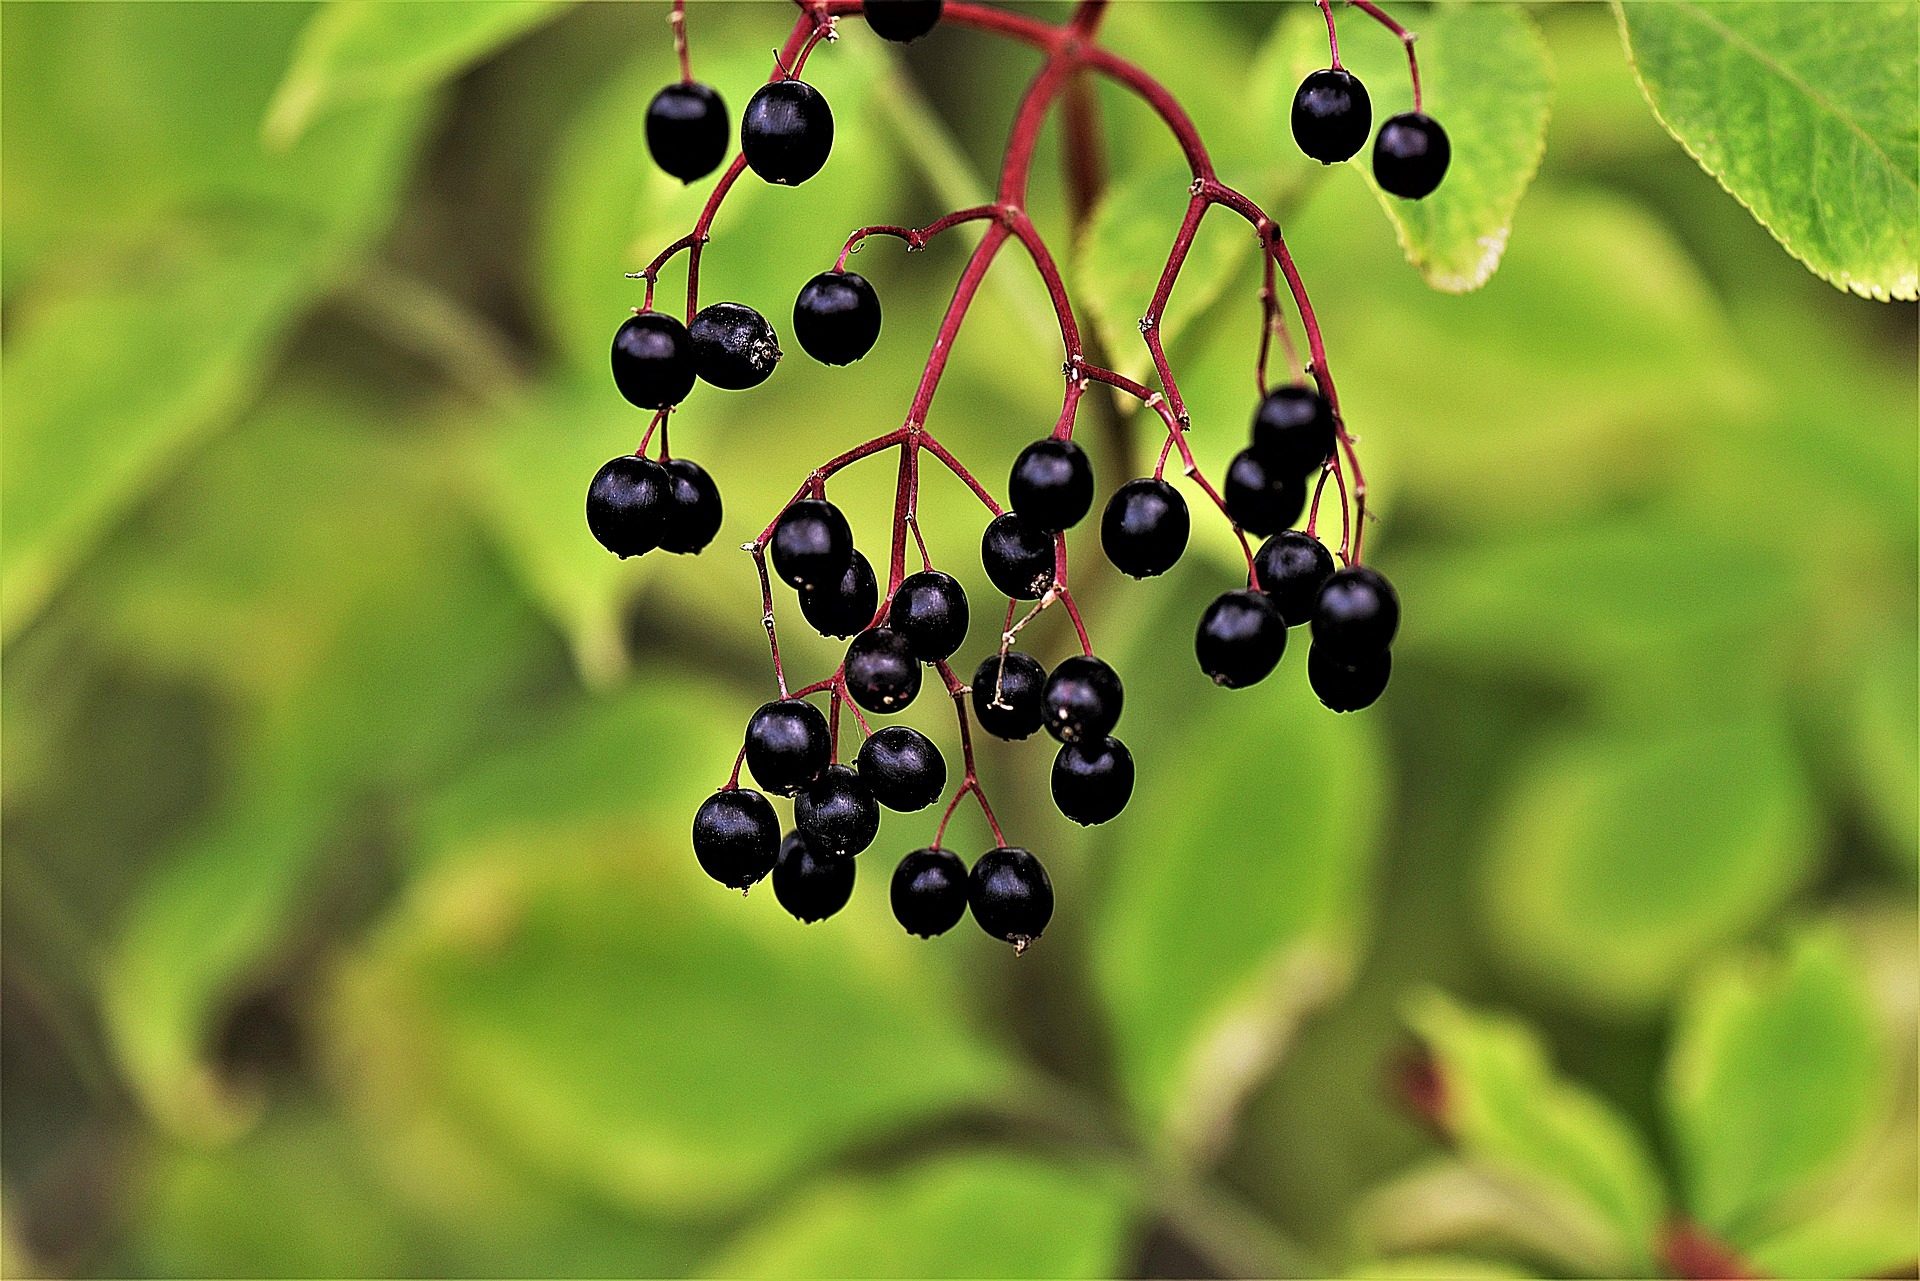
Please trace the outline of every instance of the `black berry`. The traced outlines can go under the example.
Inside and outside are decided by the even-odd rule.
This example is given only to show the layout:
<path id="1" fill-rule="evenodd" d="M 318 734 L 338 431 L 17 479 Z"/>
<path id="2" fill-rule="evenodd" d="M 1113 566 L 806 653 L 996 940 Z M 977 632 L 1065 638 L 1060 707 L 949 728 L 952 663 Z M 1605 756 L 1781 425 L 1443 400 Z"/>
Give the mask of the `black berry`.
<path id="1" fill-rule="evenodd" d="M 799 185 L 821 170 L 831 151 L 834 132 L 833 116 L 825 98 L 811 86 L 799 80 L 787 79 L 766 83 L 751 97 L 741 120 L 741 147 L 749 166 L 765 181 L 782 185 Z"/>
<path id="2" fill-rule="evenodd" d="M 659 545 L 664 532 L 673 478 L 659 463 L 632 455 L 622 455 L 606 462 L 593 477 L 585 505 L 589 530 L 601 545 L 622 558 L 643 554 Z"/>
<path id="3" fill-rule="evenodd" d="M 852 698 L 861 707 L 873 713 L 896 713 L 909 705 L 919 692 L 922 676 L 920 664 L 910 653 L 904 640 L 891 628 L 883 626 L 866 630 L 854 638 L 847 651 L 844 662 L 844 678 Z"/>
<path id="4" fill-rule="evenodd" d="M 877 833 L 880 818 L 878 805 L 869 788 L 851 767 L 833 763 L 795 795 L 794 810 L 796 827 L 818 844 L 820 851 L 828 856 L 845 857 L 856 855 L 869 846 Z"/>
<path id="5" fill-rule="evenodd" d="M 1185 548 L 1190 530 L 1190 516 L 1184 499 L 1171 484 L 1162 479 L 1145 477 L 1128 481 L 1115 492 L 1104 510 L 1101 525 L 1102 547 L 1111 563 L 1124 573 L 1139 579 L 1164 573 L 1178 561 Z"/>
<path id="6" fill-rule="evenodd" d="M 999 591 L 1013 599 L 1038 599 L 1053 585 L 1055 570 L 1055 549 L 1052 535 L 1027 525 L 1016 513 L 1008 511 L 993 519 L 984 531 L 982 541 L 982 561 L 990 580 Z"/>
<path id="7" fill-rule="evenodd" d="M 750 717 L 745 738 L 746 763 L 755 781 L 770 791 L 789 796 L 819 775 L 827 767 L 832 751 L 828 721 L 818 708 L 801 699 L 785 699 L 764 704 Z"/>
<path id="8" fill-rule="evenodd" d="M 969 874 L 968 903 L 976 922 L 990 935 L 1011 943 L 1021 950 L 1042 934 L 1053 913 L 1053 889 L 1043 865 L 1024 848 L 1001 846 L 984 853 Z"/>
<path id="9" fill-rule="evenodd" d="M 1230 463 L 1223 487 L 1223 497 L 1230 516 L 1246 532 L 1261 536 L 1275 533 L 1296 523 L 1306 506 L 1307 490 L 1305 478 L 1272 471 L 1265 466 L 1252 448 L 1239 452 Z"/>
<path id="10" fill-rule="evenodd" d="M 780 905 L 803 923 L 813 923 L 834 915 L 849 901 L 857 874 L 857 859 L 827 854 L 804 832 L 796 831 L 789 834 L 781 844 L 772 876 L 773 891 Z"/>
<path id="11" fill-rule="evenodd" d="M 798 589 L 841 582 L 854 554 L 852 534 L 843 514 L 826 499 L 806 498 L 793 503 L 776 521 L 771 538 L 771 558 L 775 571 L 784 582 Z"/>
<path id="12" fill-rule="evenodd" d="M 712 385 L 726 390 L 743 390 L 762 384 L 772 373 L 782 354 L 774 331 L 768 321 L 753 308 L 732 301 L 708 305 L 696 314 L 689 328 L 697 376 Z"/>
<path id="13" fill-rule="evenodd" d="M 1367 566 L 1352 566 L 1333 573 L 1320 590 L 1311 624 L 1315 647 L 1325 647 L 1330 654 L 1350 663 L 1360 656 L 1387 650 L 1394 637 L 1400 616 L 1397 594 L 1385 577 Z"/>
<path id="14" fill-rule="evenodd" d="M 1304 477 L 1324 463 L 1335 447 L 1335 421 L 1330 405 L 1314 388 L 1296 384 L 1269 390 L 1255 411 L 1252 428 L 1252 450 L 1270 474 Z"/>
<path id="15" fill-rule="evenodd" d="M 645 121 L 645 134 L 650 154 L 662 170 L 687 184 L 713 171 L 725 157 L 729 140 L 729 121 L 725 103 L 717 91 L 702 82 L 673 83 L 661 89 L 648 104 Z"/>
<path id="16" fill-rule="evenodd" d="M 802 612 L 808 623 L 823 636 L 848 638 L 872 625 L 878 606 L 878 590 L 875 575 L 866 557 L 855 549 L 850 563 L 837 583 L 799 589 L 799 600 Z"/>
<path id="17" fill-rule="evenodd" d="M 1110 733 L 1120 719 L 1123 703 L 1123 688 L 1117 673 L 1104 661 L 1092 655 L 1076 655 L 1063 660 L 1048 677 L 1042 695 L 1043 723 L 1055 738 L 1065 742 L 1099 739 Z"/>
<path id="18" fill-rule="evenodd" d="M 1073 441 L 1050 437 L 1033 442 L 1022 451 L 1012 467 L 1009 485 L 1010 506 L 1028 527 L 1052 533 L 1073 527 L 1088 513 L 1094 494 L 1094 481 L 1091 466 L 1085 452 Z"/>
<path id="19" fill-rule="evenodd" d="M 1203 614 L 1196 633 L 1195 650 L 1201 668 L 1216 684 L 1229 688 L 1241 688 L 1259 682 L 1269 675 L 1282 657 L 1287 637 L 1287 626 L 1277 606 L 1259 591 L 1237 590 L 1216 597 Z"/>
<path id="20" fill-rule="evenodd" d="M 693 386 L 695 375 L 691 338 L 679 320 L 660 312 L 648 311 L 633 315 L 620 326 L 613 341 L 611 360 L 614 379 L 623 396 L 639 408 L 654 410 L 667 408 L 683 400 Z"/>
<path id="21" fill-rule="evenodd" d="M 1054 802 L 1064 816 L 1082 825 L 1105 823 L 1118 815 L 1127 805 L 1134 785 L 1135 769 L 1130 752 L 1118 738 L 1107 736 L 1097 740 L 1062 744 L 1052 768 L 1051 787 Z"/>
<path id="22" fill-rule="evenodd" d="M 926 570 L 906 577 L 895 592 L 887 623 L 906 642 L 909 653 L 922 662 L 935 662 L 948 658 L 966 638 L 969 620 L 969 608 L 964 590 L 956 579 L 940 571 Z"/>
<path id="23" fill-rule="evenodd" d="M 1307 666 L 1310 685 L 1323 704 L 1334 712 L 1349 712 L 1364 709 L 1376 701 L 1387 686 L 1391 671 L 1391 652 L 1387 650 L 1357 655 L 1337 655 L 1316 642 L 1310 647 Z"/>
<path id="24" fill-rule="evenodd" d="M 946 763 L 936 746 L 922 732 L 906 726 L 894 725 L 880 729 L 865 741 L 856 759 L 858 774 L 880 804 L 898 812 L 911 812 L 927 807 L 942 795 L 946 780 Z"/>
<path id="25" fill-rule="evenodd" d="M 1292 106 L 1292 130 L 1297 143 L 1305 154 L 1325 164 L 1343 161 L 1357 153 L 1364 144 L 1371 127 L 1371 102 L 1362 81 L 1344 69 L 1322 69 L 1309 74 L 1298 88 Z"/>
<path id="26" fill-rule="evenodd" d="M 803 350 L 816 360 L 829 365 L 842 366 L 855 362 L 871 350 L 880 332 L 882 317 L 880 301 L 870 283 L 854 272 L 828 271 L 815 276 L 799 291 L 793 311 L 794 333 Z"/>
<path id="27" fill-rule="evenodd" d="M 1310 621 L 1316 609 L 1320 590 L 1335 569 L 1333 555 L 1319 539 L 1301 531 L 1284 530 L 1267 539 L 1255 554 L 1254 569 L 1260 589 L 1272 599 L 1288 626 L 1297 626 Z"/>
<path id="28" fill-rule="evenodd" d="M 960 920 L 967 910 L 968 874 L 965 864 L 958 856 L 945 849 L 930 847 L 913 851 L 904 857 L 895 869 L 890 888 L 890 898 L 896 918 L 909 933 L 928 938 L 944 933 Z"/>
<path id="29" fill-rule="evenodd" d="M 909 42 L 927 34 L 939 21 L 943 8 L 943 0 L 866 0 L 863 9 L 866 20 L 875 33 L 890 41 Z"/>
<path id="30" fill-rule="evenodd" d="M 670 480 L 659 545 L 666 551 L 679 554 L 696 554 L 710 543 L 720 527 L 723 516 L 721 495 L 710 475 L 695 462 L 677 457 L 662 464 Z"/>
<path id="31" fill-rule="evenodd" d="M 971 684 L 971 701 L 976 718 L 984 731 L 1006 740 L 1026 739 L 1041 727 L 1043 716 L 1043 693 L 1047 675 L 1039 662 L 1023 652 L 1011 651 L 1003 656 L 996 653 L 984 660 L 975 671 Z"/>
<path id="32" fill-rule="evenodd" d="M 1382 189 L 1403 198 L 1421 199 L 1435 190 L 1446 173 L 1450 160 L 1450 140 L 1438 122 L 1422 113 L 1410 112 L 1393 116 L 1383 123 L 1375 139 L 1373 166 L 1376 180 Z"/>
<path id="33" fill-rule="evenodd" d="M 752 790 L 735 788 L 718 791 L 702 803 L 693 820 L 692 839 L 697 860 L 708 875 L 727 887 L 744 890 L 764 877 L 773 868 L 779 845 L 779 824 L 772 806 L 764 796 Z"/>

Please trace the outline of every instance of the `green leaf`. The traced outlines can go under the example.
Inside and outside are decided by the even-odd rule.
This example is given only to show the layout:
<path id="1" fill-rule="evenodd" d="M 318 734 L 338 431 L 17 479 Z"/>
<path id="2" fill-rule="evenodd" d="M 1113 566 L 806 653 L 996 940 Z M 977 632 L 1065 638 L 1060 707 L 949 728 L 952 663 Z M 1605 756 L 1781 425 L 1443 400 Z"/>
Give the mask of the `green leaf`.
<path id="1" fill-rule="evenodd" d="M 940 1156 L 881 1177 L 823 1179 L 742 1232 L 704 1271 L 719 1277 L 1107 1277 L 1125 1271 L 1134 1193 L 1117 1170 L 1078 1161 L 1067 1163 L 1029 1155 L 983 1150 Z"/>
<path id="2" fill-rule="evenodd" d="M 1645 95 L 1664 127 L 1797 258 L 1825 280 L 1864 296 L 1912 300 L 1920 295 L 1920 67 L 1920 10 L 1913 3 L 1862 3 L 1832 6 L 1676 1 L 1662 4 L 1615 4 L 1623 35 Z"/>
<path id="3" fill-rule="evenodd" d="M 1853 668 L 1850 753 L 1854 767 L 1848 778 L 1866 804 L 1866 810 L 1894 864 L 1912 876 L 1920 853 L 1920 733 L 1914 713 L 1920 702 L 1920 673 L 1915 672 L 1913 634 L 1896 632 L 1871 648 Z"/>
<path id="4" fill-rule="evenodd" d="M 1451 1255 L 1409 1255 L 1367 1262 L 1350 1269 L 1345 1275 L 1355 1281 L 1504 1281 L 1526 1277 L 1530 1274 L 1514 1266 L 1497 1260 Z"/>
<path id="5" fill-rule="evenodd" d="M 1665 1201 L 1660 1179 L 1637 1134 L 1600 1099 L 1555 1075 L 1537 1038 L 1523 1023 L 1470 1010 L 1431 990 L 1412 1001 L 1406 1017 L 1435 1056 L 1441 1090 L 1440 1122 L 1468 1159 L 1515 1179 L 1545 1197 L 1582 1230 L 1578 1238 L 1601 1252 L 1588 1265 L 1601 1275 L 1636 1275 L 1649 1264 Z"/>
<path id="6" fill-rule="evenodd" d="M 531 29 L 564 11 L 566 5 L 552 0 L 465 0 L 457 4 L 395 4 L 364 0 L 333 0 L 312 17 L 302 34 L 293 61 L 267 110 L 262 133 L 273 146 L 284 148 L 296 142 L 318 117 L 345 104 L 413 95 L 433 89 Z"/>

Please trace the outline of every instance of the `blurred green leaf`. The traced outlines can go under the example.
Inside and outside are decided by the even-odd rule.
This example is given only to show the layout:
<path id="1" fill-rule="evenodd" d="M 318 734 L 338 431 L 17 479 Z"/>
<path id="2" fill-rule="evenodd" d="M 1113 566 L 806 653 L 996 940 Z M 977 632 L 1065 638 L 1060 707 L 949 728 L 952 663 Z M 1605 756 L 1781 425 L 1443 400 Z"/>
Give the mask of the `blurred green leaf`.
<path id="1" fill-rule="evenodd" d="M 1344 1275 L 1357 1281 L 1501 1281 L 1508 1278 L 1523 1278 L 1530 1274 L 1515 1267 L 1495 1260 L 1445 1255 L 1410 1255 L 1368 1262 L 1351 1269 Z"/>
<path id="2" fill-rule="evenodd" d="M 1786 1278 L 1876 1277 L 1910 1267 L 1920 1255 L 1920 1229 L 1916 1228 L 1912 1207 L 1908 1206 L 1841 1207 L 1817 1220 L 1791 1228 L 1754 1248 L 1748 1257 L 1766 1276 Z"/>
<path id="3" fill-rule="evenodd" d="M 1823 279 L 1864 296 L 1913 300 L 1920 292 L 1920 39 L 1920 9 L 1911 3 L 1865 3 L 1831 6 L 1676 1 L 1659 5 L 1615 4 L 1624 38 L 1648 102 L 1674 137 L 1797 258 Z"/>
<path id="4" fill-rule="evenodd" d="M 875 1178 L 831 1178 L 806 1187 L 797 1197 L 747 1228 L 706 1268 L 709 1275 L 724 1277 L 1106 1277 L 1124 1272 L 1134 1196 L 1125 1179 L 1112 1168 L 983 1150 L 934 1157 L 918 1165 Z"/>
<path id="5" fill-rule="evenodd" d="M 1920 854 L 1920 724 L 1915 713 L 1920 704 L 1920 672 L 1915 671 L 1913 634 L 1897 635 L 1874 647 L 1852 670 L 1856 682 L 1852 697 L 1850 742 L 1854 767 L 1849 777 L 1895 866 L 1914 874 Z"/>

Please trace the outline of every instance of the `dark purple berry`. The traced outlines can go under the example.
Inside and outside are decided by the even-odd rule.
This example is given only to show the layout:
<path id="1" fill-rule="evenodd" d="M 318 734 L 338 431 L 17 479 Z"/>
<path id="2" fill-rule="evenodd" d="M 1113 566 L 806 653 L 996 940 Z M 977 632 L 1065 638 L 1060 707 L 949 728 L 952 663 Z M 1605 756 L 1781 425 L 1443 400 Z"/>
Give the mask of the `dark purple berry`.
<path id="1" fill-rule="evenodd" d="M 948 658 L 965 639 L 969 622 L 969 606 L 964 590 L 956 579 L 940 571 L 926 570 L 906 577 L 895 592 L 887 623 L 906 642 L 909 652 L 921 662 L 935 662 Z"/>
<path id="2" fill-rule="evenodd" d="M 1241 688 L 1259 682 L 1272 672 L 1283 654 L 1288 628 L 1277 606 L 1262 592 L 1243 589 L 1222 594 L 1208 606 L 1199 623 L 1194 648 L 1201 668 L 1216 684 L 1229 688 Z"/>
<path id="3" fill-rule="evenodd" d="M 659 545 L 665 531 L 673 478 L 660 464 L 630 454 L 610 459 L 598 471 L 590 484 L 586 505 L 586 517 L 590 532 L 601 545 L 622 558 L 644 554 Z"/>
<path id="4" fill-rule="evenodd" d="M 745 890 L 772 870 L 779 847 L 779 824 L 772 806 L 760 792 L 734 788 L 718 791 L 702 803 L 693 820 L 692 839 L 695 854 L 704 872 L 728 888 Z"/>
<path id="5" fill-rule="evenodd" d="M 725 157 L 729 141 L 729 123 L 726 105 L 718 92 L 704 83 L 689 82 L 671 84 L 661 89 L 650 102 L 645 116 L 645 134 L 650 154 L 662 170 L 688 184 L 712 172 Z"/>
<path id="6" fill-rule="evenodd" d="M 1010 507 L 1028 527 L 1052 533 L 1073 527 L 1088 513 L 1094 496 L 1094 480 L 1089 460 L 1083 450 L 1073 441 L 1051 437 L 1033 442 L 1022 451 L 1012 467 L 1009 484 Z"/>
<path id="7" fill-rule="evenodd" d="M 1288 626 L 1297 626 L 1310 621 L 1317 606 L 1320 589 L 1336 570 L 1332 554 L 1318 538 L 1297 530 L 1284 530 L 1267 539 L 1255 554 L 1254 569 L 1260 589 L 1272 599 Z"/>
<path id="8" fill-rule="evenodd" d="M 1100 739 L 1061 745 L 1052 768 L 1051 791 L 1056 805 L 1064 816 L 1083 826 L 1107 822 L 1118 815 L 1127 805 L 1134 785 L 1135 769 L 1130 752 L 1119 739 L 1109 736 Z"/>
<path id="9" fill-rule="evenodd" d="M 679 554 L 696 554 L 710 543 L 720 527 L 723 517 L 721 495 L 710 475 L 695 462 L 677 457 L 662 464 L 671 481 L 659 545 L 666 551 Z"/>
<path id="10" fill-rule="evenodd" d="M 1016 513 L 1008 511 L 993 519 L 984 531 L 982 541 L 982 561 L 990 580 L 1001 593 L 1015 599 L 1038 599 L 1053 585 L 1055 570 L 1055 547 L 1052 535 L 1028 525 Z"/>
<path id="11" fill-rule="evenodd" d="M 880 818 L 878 805 L 872 793 L 852 767 L 833 763 L 795 795 L 794 810 L 796 828 L 818 844 L 820 852 L 833 857 L 852 857 L 869 846 L 877 833 Z"/>
<path id="12" fill-rule="evenodd" d="M 866 20 L 873 31 L 885 39 L 896 42 L 910 42 L 928 33 L 938 22 L 943 12 L 943 0 L 866 0 L 863 9 Z"/>
<path id="13" fill-rule="evenodd" d="M 1190 533 L 1190 516 L 1184 499 L 1171 484 L 1159 478 L 1139 478 L 1127 482 L 1116 491 L 1105 508 L 1101 524 L 1102 547 L 1111 563 L 1124 573 L 1139 579 L 1164 573 L 1180 560 Z"/>
<path id="14" fill-rule="evenodd" d="M 768 791 L 792 796 L 799 788 L 817 777 L 828 765 L 832 752 L 829 724 L 819 709 L 802 699 L 785 699 L 764 704 L 750 718 L 745 737 L 746 763 L 755 781 Z"/>
<path id="15" fill-rule="evenodd" d="M 1349 712 L 1363 709 L 1373 704 L 1386 688 L 1391 672 L 1391 651 L 1387 650 L 1350 656 L 1337 656 L 1317 642 L 1310 646 L 1307 666 L 1310 685 L 1323 704 L 1334 712 Z"/>
<path id="16" fill-rule="evenodd" d="M 799 185 L 816 174 L 827 161 L 833 144 L 834 120 L 826 99 L 813 87 L 796 79 L 775 80 L 761 87 L 749 101 L 741 121 L 741 147 L 749 166 L 764 180 L 781 185 Z"/>
<path id="17" fill-rule="evenodd" d="M 1270 474 L 1303 478 L 1325 463 L 1335 446 L 1335 420 L 1329 404 L 1314 388 L 1296 384 L 1271 389 L 1258 405 L 1252 424 L 1252 450 Z"/>
<path id="18" fill-rule="evenodd" d="M 1312 620 L 1313 643 L 1346 662 L 1356 662 L 1359 656 L 1387 650 L 1395 636 L 1399 619 L 1399 604 L 1396 592 L 1386 578 L 1370 567 L 1355 565 L 1335 572 L 1321 588 Z"/>
<path id="19" fill-rule="evenodd" d="M 1302 152 L 1324 164 L 1347 160 L 1361 150 L 1371 129 L 1371 100 L 1360 79 L 1345 69 L 1322 69 L 1309 74 L 1297 89 L 1292 106 L 1292 132 Z"/>
<path id="20" fill-rule="evenodd" d="M 1246 532 L 1260 536 L 1266 536 L 1287 528 L 1299 520 L 1306 504 L 1307 486 L 1304 478 L 1270 471 L 1252 448 L 1239 452 L 1230 463 L 1223 488 L 1223 497 L 1230 516 Z"/>
<path id="21" fill-rule="evenodd" d="M 1048 677 L 1042 693 L 1043 723 L 1051 735 L 1064 742 L 1099 739 L 1110 733 L 1120 719 L 1123 703 L 1123 688 L 1119 676 L 1109 664 L 1093 655 L 1074 655 L 1062 661 Z"/>
<path id="22" fill-rule="evenodd" d="M 967 910 L 968 872 L 965 863 L 956 855 L 945 849 L 930 847 L 913 851 L 904 857 L 895 869 L 890 888 L 891 903 L 897 920 L 910 933 L 927 939 L 944 933 L 960 920 Z"/>
<path id="23" fill-rule="evenodd" d="M 825 499 L 807 498 L 793 503 L 776 521 L 771 538 L 771 561 L 778 576 L 791 587 L 806 588 L 841 582 L 854 554 L 851 530 L 839 509 Z"/>
<path id="24" fill-rule="evenodd" d="M 882 321 L 881 304 L 872 286 L 858 273 L 831 270 L 815 276 L 799 291 L 793 311 L 794 333 L 803 350 L 819 362 L 840 367 L 855 362 L 869 352 L 878 338 Z"/>
<path id="25" fill-rule="evenodd" d="M 969 876 L 968 904 L 977 923 L 990 935 L 1023 949 L 1042 934 L 1053 913 L 1053 889 L 1043 865 L 1024 848 L 1003 846 L 989 850 L 977 860 Z"/>
<path id="26" fill-rule="evenodd" d="M 976 718 L 984 731 L 1006 740 L 1020 740 L 1029 737 L 1040 728 L 1043 718 L 1043 693 L 1047 675 L 1039 662 L 1023 652 L 1010 651 L 1003 657 L 996 653 L 984 660 L 975 671 L 971 684 L 971 701 Z"/>
<path id="27" fill-rule="evenodd" d="M 927 736 L 911 727 L 896 725 L 882 728 L 865 741 L 856 759 L 858 773 L 879 803 L 897 812 L 911 812 L 927 807 L 943 794 L 946 778 L 946 766 L 940 751 Z"/>
<path id="28" fill-rule="evenodd" d="M 666 409 L 682 401 L 694 385 L 695 372 L 690 334 L 680 321 L 661 312 L 645 311 L 630 317 L 617 330 L 612 347 L 612 369 L 616 385 L 627 400 L 638 407 L 651 410 Z"/>
<path id="29" fill-rule="evenodd" d="M 712 385 L 727 390 L 745 390 L 761 384 L 770 376 L 782 355 L 777 337 L 768 321 L 752 307 L 732 302 L 716 302 L 697 312 L 689 328 L 697 376 Z"/>
<path id="30" fill-rule="evenodd" d="M 1450 160 L 1450 140 L 1438 122 L 1422 113 L 1410 112 L 1393 116 L 1383 123 L 1375 139 L 1373 165 L 1376 182 L 1389 193 L 1408 199 L 1421 199 L 1435 190 L 1446 173 Z"/>
<path id="31" fill-rule="evenodd" d="M 844 678 L 853 701 L 866 710 L 878 714 L 897 712 L 909 705 L 919 692 L 922 676 L 920 664 L 910 653 L 904 640 L 890 627 L 869 628 L 856 636 L 847 650 L 844 662 Z"/>
<path id="32" fill-rule="evenodd" d="M 878 608 L 878 590 L 875 575 L 866 557 L 855 549 L 851 562 L 836 584 L 799 589 L 799 600 L 802 612 L 808 623 L 823 636 L 849 638 L 871 625 Z"/>
<path id="33" fill-rule="evenodd" d="M 789 833 L 781 844 L 772 876 L 774 894 L 780 905 L 799 921 L 810 924 L 834 915 L 849 901 L 857 874 L 857 859 L 825 853 L 817 842 L 801 831 Z"/>

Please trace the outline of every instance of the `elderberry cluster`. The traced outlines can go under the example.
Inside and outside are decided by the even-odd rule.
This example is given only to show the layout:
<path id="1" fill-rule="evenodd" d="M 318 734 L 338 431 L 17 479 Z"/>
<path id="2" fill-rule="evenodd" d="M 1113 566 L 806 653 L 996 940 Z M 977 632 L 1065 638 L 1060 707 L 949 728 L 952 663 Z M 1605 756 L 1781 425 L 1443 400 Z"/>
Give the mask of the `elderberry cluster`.
<path id="1" fill-rule="evenodd" d="M 1309 73 L 1297 90 L 1292 104 L 1291 123 L 1295 140 L 1305 154 L 1326 165 L 1348 160 L 1365 144 L 1372 122 L 1372 101 L 1361 79 L 1338 65 Z M 1449 136 L 1437 121 L 1417 109 L 1390 117 L 1379 127 L 1371 160 L 1376 181 L 1383 190 L 1405 199 L 1422 199 L 1436 189 L 1447 171 L 1451 156 Z"/>

